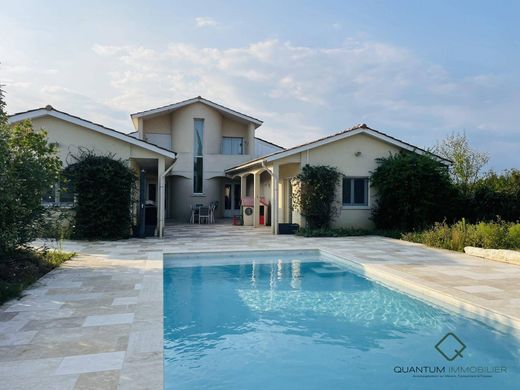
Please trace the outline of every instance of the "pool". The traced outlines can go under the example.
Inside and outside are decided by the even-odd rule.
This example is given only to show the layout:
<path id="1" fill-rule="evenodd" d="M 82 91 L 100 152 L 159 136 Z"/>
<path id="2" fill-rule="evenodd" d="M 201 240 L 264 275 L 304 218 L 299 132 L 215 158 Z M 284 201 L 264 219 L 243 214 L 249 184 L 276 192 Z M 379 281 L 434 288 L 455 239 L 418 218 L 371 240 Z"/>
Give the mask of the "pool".
<path id="1" fill-rule="evenodd" d="M 520 381 L 520 340 L 510 331 L 468 318 L 415 298 L 357 274 L 345 263 L 316 251 L 267 251 L 177 255 L 164 255 L 164 369 L 165 389 L 299 389 L 434 389 L 518 388 Z"/>

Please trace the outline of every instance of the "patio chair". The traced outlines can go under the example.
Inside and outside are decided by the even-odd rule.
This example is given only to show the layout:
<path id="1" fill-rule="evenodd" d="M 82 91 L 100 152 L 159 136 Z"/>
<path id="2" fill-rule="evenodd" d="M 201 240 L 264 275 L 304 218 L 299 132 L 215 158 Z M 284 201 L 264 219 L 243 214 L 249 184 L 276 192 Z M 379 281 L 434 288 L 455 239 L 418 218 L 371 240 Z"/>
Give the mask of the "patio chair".
<path id="1" fill-rule="evenodd" d="M 212 202 L 210 205 L 210 220 L 209 218 L 210 223 L 214 224 L 215 222 L 215 210 L 217 206 L 216 202 Z"/>
<path id="2" fill-rule="evenodd" d="M 210 219 L 211 217 L 210 212 L 210 208 L 205 206 L 199 208 L 198 219 L 199 224 L 201 224 L 203 220 L 206 220 L 206 223 L 210 224 Z"/>
<path id="3" fill-rule="evenodd" d="M 199 210 L 203 205 L 201 204 L 191 205 L 190 218 L 189 223 L 192 224 L 194 224 L 196 219 L 198 223 L 199 221 Z"/>

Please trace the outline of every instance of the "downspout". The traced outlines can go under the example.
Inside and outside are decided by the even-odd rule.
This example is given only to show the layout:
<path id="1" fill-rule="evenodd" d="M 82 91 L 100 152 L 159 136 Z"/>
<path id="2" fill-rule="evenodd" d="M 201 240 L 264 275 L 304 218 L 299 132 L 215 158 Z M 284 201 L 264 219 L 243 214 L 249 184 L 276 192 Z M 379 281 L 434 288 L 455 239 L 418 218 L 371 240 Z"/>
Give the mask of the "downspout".
<path id="1" fill-rule="evenodd" d="M 265 170 L 269 172 L 270 174 L 274 179 L 274 198 L 272 201 L 273 213 L 273 217 L 271 223 L 273 225 L 274 229 L 274 234 L 277 234 L 278 214 L 278 185 L 279 179 L 265 164 L 265 160 L 262 160 L 262 166 Z"/>
<path id="2" fill-rule="evenodd" d="M 165 194 L 165 177 L 170 173 L 173 168 L 177 158 L 175 158 L 172 164 L 161 175 L 160 180 L 160 203 L 159 207 L 161 208 L 159 226 L 159 237 L 161 238 L 163 237 L 165 221 L 165 196 L 162 195 Z"/>

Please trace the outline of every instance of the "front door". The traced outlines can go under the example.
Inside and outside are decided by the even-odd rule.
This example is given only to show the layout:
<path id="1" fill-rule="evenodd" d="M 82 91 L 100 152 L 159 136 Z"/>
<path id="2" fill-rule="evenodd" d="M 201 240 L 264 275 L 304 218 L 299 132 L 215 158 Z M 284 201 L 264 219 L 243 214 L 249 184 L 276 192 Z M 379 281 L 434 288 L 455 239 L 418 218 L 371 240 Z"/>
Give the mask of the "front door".
<path id="1" fill-rule="evenodd" d="M 241 201 L 240 196 L 241 192 L 240 183 L 224 183 L 224 218 L 230 218 L 236 215 L 240 215 L 240 207 Z"/>

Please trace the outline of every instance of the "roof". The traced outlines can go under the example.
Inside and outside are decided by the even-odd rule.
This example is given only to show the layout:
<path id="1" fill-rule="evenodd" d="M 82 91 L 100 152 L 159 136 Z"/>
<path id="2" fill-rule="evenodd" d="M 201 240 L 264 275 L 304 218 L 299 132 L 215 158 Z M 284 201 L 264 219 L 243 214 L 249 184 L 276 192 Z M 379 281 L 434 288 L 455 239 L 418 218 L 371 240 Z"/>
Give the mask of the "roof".
<path id="1" fill-rule="evenodd" d="M 258 127 L 263 124 L 263 121 L 231 109 L 217 103 L 211 101 L 200 96 L 194 98 L 188 99 L 183 101 L 160 107 L 139 112 L 131 114 L 131 119 L 138 118 L 142 118 L 157 115 L 165 112 L 177 110 L 178 109 L 194 103 L 202 103 L 231 116 L 241 119 L 254 124 Z"/>
<path id="2" fill-rule="evenodd" d="M 134 137 L 130 135 L 81 118 L 56 109 L 49 105 L 47 106 L 13 114 L 8 116 L 9 123 L 13 123 L 28 119 L 32 119 L 45 116 L 50 116 L 78 125 L 100 133 L 120 140 L 167 157 L 175 159 L 176 157 L 176 153 L 167 149 L 148 142 Z"/>
<path id="3" fill-rule="evenodd" d="M 285 150 L 287 149 L 283 147 L 274 143 L 258 137 L 256 137 L 254 138 L 260 141 L 276 147 L 281 149 Z"/>
<path id="4" fill-rule="evenodd" d="M 453 162 L 428 151 L 403 141 L 377 130 L 371 128 L 364 124 L 359 124 L 350 128 L 334 134 L 312 141 L 287 149 L 269 154 L 234 167 L 227 169 L 226 172 L 242 169 L 263 162 L 271 162 L 283 158 L 330 143 L 362 133 L 365 133 L 390 144 L 397 146 L 403 149 L 422 154 L 426 154 L 432 156 L 438 161 L 447 165 Z"/>

